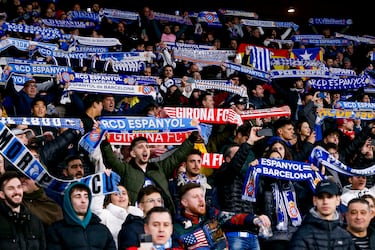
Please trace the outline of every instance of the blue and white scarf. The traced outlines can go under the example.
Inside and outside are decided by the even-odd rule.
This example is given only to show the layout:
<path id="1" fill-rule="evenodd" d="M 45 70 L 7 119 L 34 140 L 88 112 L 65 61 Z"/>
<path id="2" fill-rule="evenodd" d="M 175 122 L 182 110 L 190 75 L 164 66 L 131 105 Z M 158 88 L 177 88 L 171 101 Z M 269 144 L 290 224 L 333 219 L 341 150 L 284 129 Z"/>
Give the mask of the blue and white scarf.
<path id="1" fill-rule="evenodd" d="M 88 185 L 94 195 L 104 195 L 116 192 L 118 192 L 117 186 L 120 181 L 120 176 L 113 171 L 109 176 L 103 172 L 91 175 L 75 180 L 64 180 L 56 178 L 50 174 L 48 172 L 44 167 L 33 155 L 27 148 L 7 127 L 4 123 L 0 122 L 0 153 L 13 165 L 22 173 L 32 179 L 41 186 L 55 193 L 64 194 L 65 189 L 73 182 L 82 182 Z"/>

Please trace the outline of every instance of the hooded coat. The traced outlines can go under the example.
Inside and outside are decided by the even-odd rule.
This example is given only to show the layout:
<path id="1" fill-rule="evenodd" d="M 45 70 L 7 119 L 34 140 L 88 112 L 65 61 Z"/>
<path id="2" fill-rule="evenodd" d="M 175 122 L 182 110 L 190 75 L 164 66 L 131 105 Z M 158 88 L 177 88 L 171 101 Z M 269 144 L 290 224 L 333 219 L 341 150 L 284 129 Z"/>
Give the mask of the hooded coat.
<path id="1" fill-rule="evenodd" d="M 65 190 L 63 202 L 63 207 L 64 219 L 54 223 L 47 231 L 47 249 L 72 249 L 76 250 L 83 249 L 96 249 L 117 250 L 111 233 L 107 227 L 100 223 L 100 219 L 96 214 L 91 213 L 90 206 L 92 199 L 91 191 L 86 185 L 80 182 L 74 182 Z M 70 194 L 72 188 L 80 185 L 87 189 L 89 194 L 89 208 L 83 220 L 82 220 L 77 216 L 71 203 Z"/>

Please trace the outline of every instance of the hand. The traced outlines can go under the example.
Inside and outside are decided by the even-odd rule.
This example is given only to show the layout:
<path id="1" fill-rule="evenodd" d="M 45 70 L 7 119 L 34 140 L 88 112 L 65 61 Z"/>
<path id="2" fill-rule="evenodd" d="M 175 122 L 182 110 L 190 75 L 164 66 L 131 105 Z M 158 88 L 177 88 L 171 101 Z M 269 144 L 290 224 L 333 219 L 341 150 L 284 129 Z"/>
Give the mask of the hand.
<path id="1" fill-rule="evenodd" d="M 268 216 L 266 215 L 258 215 L 257 218 L 259 218 L 264 226 L 269 227 L 271 227 L 271 222 Z"/>
<path id="2" fill-rule="evenodd" d="M 257 136 L 257 133 L 256 132 L 261 129 L 263 128 L 260 127 L 252 127 L 250 132 L 249 139 L 247 141 L 250 145 L 254 145 L 254 143 L 264 138 L 266 136 L 260 136 L 262 137 Z"/>
<path id="3" fill-rule="evenodd" d="M 51 131 L 47 131 L 43 133 L 43 137 L 44 136 L 46 141 L 51 141 L 55 139 L 55 138 L 52 132 Z"/>

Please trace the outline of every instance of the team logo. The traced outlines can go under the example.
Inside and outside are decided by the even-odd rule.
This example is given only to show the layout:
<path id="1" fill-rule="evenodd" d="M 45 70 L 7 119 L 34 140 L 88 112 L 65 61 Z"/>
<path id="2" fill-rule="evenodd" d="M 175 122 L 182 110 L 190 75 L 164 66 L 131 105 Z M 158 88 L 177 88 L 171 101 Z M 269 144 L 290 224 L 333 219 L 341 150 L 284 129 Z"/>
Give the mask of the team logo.
<path id="1" fill-rule="evenodd" d="M 216 15 L 213 13 L 207 12 L 209 13 L 205 14 L 204 18 L 207 23 L 212 23 L 216 21 Z"/>
<path id="2" fill-rule="evenodd" d="M 153 87 L 151 86 L 142 86 L 142 90 L 141 88 L 142 93 L 146 95 L 150 94 L 153 90 Z"/>
<path id="3" fill-rule="evenodd" d="M 89 137 L 92 142 L 95 142 L 99 140 L 100 138 L 100 130 L 101 132 L 100 128 L 98 128 L 90 132 Z"/>
<path id="4" fill-rule="evenodd" d="M 61 75 L 61 79 L 65 82 L 71 82 L 69 81 L 74 80 L 74 76 L 72 75 L 68 72 L 62 72 Z"/>
<path id="5" fill-rule="evenodd" d="M 289 214 L 291 218 L 297 218 L 298 214 L 298 210 L 293 201 L 290 201 L 289 204 Z"/>

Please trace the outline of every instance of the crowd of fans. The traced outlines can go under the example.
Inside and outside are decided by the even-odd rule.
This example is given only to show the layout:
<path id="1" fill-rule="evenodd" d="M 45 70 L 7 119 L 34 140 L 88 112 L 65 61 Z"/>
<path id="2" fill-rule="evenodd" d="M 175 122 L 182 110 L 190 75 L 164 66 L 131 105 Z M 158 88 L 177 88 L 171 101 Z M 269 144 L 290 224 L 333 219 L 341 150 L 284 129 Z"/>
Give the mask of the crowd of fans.
<path id="1" fill-rule="evenodd" d="M 368 85 L 355 88 L 350 87 L 318 89 L 309 80 L 314 77 L 296 74 L 292 77 L 264 79 L 239 68 L 233 68 L 231 64 L 247 67 L 254 59 L 248 47 L 266 48 L 274 52 L 317 47 L 290 40 L 295 35 L 302 35 L 293 26 L 263 27 L 242 24 L 241 18 L 252 13 L 218 11 L 217 16 L 204 13 L 220 24 L 215 26 L 188 12 L 180 13 L 176 16 L 158 13 L 146 6 L 132 19 L 132 12 L 113 10 L 95 3 L 90 6 L 81 6 L 78 2 L 66 10 L 54 2 L 9 0 L 0 2 L 0 53 L 2 61 L 1 96 L 2 121 L 28 150 L 57 181 L 72 183 L 59 194 L 42 185 L 41 180 L 22 168 L 5 150 L 5 135 L 0 134 L 0 199 L 0 249 L 139 249 L 221 249 L 375 249 L 375 181 L 373 176 L 375 125 L 372 118 L 324 116 L 322 110 L 339 113 L 345 103 L 357 105 L 351 112 L 363 111 L 372 114 L 374 109 L 371 87 L 374 72 L 372 63 L 373 37 L 365 36 L 359 41 L 350 40 L 347 44 L 322 45 L 316 58 L 327 72 L 352 72 L 350 76 L 342 76 L 343 81 L 351 77 L 366 77 Z M 167 145 L 166 140 L 156 145 L 144 133 L 125 143 L 117 144 L 112 141 L 110 133 L 104 133 L 97 147 L 91 151 L 81 145 L 85 135 L 101 129 L 100 118 L 166 119 L 171 116 L 166 107 L 212 110 L 217 109 L 229 110 L 239 116 L 254 115 L 237 123 L 227 121 L 209 124 L 209 132 L 200 128 L 187 134 L 178 145 Z M 135 94 L 106 91 L 96 92 L 91 89 L 76 90 L 63 74 L 33 75 L 15 71 L 16 65 L 69 66 L 71 76 L 114 75 L 119 78 L 126 76 L 138 76 L 158 84 L 150 86 L 153 94 Z M 89 184 L 75 181 L 100 172 L 119 175 L 116 193 L 94 195 Z M 117 67 L 115 62 L 99 59 L 121 55 L 126 58 L 147 55 L 148 59 L 134 69 Z M 68 128 L 51 124 L 43 125 L 32 123 L 32 118 L 80 119 L 80 127 Z M 351 24 L 340 30 L 336 26 L 327 24 L 311 29 L 322 39 L 335 39 L 334 32 L 345 34 Z M 224 51 L 228 60 L 199 58 L 200 46 L 208 51 Z M 49 23 L 62 34 L 57 38 L 46 32 L 32 33 L 29 26 L 47 28 Z M 222 160 L 216 169 L 205 165 L 205 155 L 222 154 Z M 54 44 L 63 56 L 34 49 L 46 43 Z M 287 174 L 278 176 L 277 171 L 297 175 L 307 172 L 315 179 L 293 178 Z M 75 58 L 68 55 L 78 52 L 78 47 L 91 57 Z M 288 115 L 278 115 L 274 108 L 286 108 Z M 29 41 L 29 47 L 23 50 L 17 41 Z M 184 46 L 187 52 L 178 53 L 173 46 Z M 265 227 L 272 230 L 272 234 L 260 237 Z M 282 168 L 278 166 L 300 166 L 299 170 Z M 119 42 L 113 45 L 104 38 L 115 38 Z M 269 174 L 259 174 L 260 168 L 269 170 Z M 227 88 L 214 87 L 215 83 L 224 84 Z M 9 118 L 17 118 L 21 122 L 11 123 Z M 16 32 L 10 24 L 20 24 Z M 71 20 L 72 16 L 82 16 L 80 20 Z M 85 24 L 82 28 L 75 27 L 80 21 Z M 83 46 L 83 36 L 89 46 Z M 104 41 L 97 51 L 98 41 Z M 295 71 L 304 69 L 288 66 Z M 202 87 L 207 81 L 211 87 Z"/>

